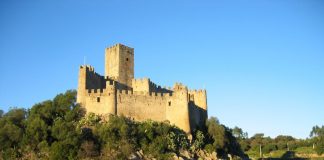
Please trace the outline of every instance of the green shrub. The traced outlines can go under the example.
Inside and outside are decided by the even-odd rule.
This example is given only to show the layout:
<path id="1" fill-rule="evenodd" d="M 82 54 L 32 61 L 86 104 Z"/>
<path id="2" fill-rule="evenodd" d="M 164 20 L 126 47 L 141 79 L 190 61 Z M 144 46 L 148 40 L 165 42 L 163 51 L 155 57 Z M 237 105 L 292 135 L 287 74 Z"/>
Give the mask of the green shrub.
<path id="1" fill-rule="evenodd" d="M 318 155 L 322 155 L 324 152 L 324 135 L 323 138 L 322 136 L 316 145 L 315 150 Z"/>
<path id="2" fill-rule="evenodd" d="M 216 151 L 216 149 L 212 144 L 208 144 L 205 146 L 205 150 L 209 153 L 213 153 L 212 152 Z"/>
<path id="3" fill-rule="evenodd" d="M 272 151 L 278 150 L 277 149 L 277 148 L 275 144 L 271 143 L 270 144 L 266 144 L 262 149 L 263 153 L 265 153 L 266 154 L 271 152 Z"/>
<path id="4" fill-rule="evenodd" d="M 203 149 L 205 143 L 204 141 L 205 137 L 202 131 L 198 130 L 195 135 L 193 141 L 193 142 L 190 148 L 192 151 L 197 151 L 195 150 Z"/>

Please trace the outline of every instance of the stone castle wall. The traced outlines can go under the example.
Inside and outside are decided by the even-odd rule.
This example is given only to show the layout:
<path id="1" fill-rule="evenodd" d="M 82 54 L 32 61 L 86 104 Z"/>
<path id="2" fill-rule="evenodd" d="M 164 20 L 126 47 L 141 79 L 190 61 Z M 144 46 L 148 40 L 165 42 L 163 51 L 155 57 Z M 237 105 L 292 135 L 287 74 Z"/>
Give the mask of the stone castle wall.
<path id="1" fill-rule="evenodd" d="M 85 108 L 87 113 L 91 112 L 97 114 L 104 115 L 108 114 L 121 115 L 140 121 L 148 120 L 149 119 L 157 121 L 168 121 L 189 133 L 204 124 L 207 117 L 207 105 L 206 90 L 197 90 L 189 91 L 186 86 L 176 83 L 173 88 L 165 88 L 159 86 L 152 82 L 148 78 L 138 79 L 134 79 L 134 49 L 119 44 L 110 48 L 106 49 L 106 55 L 105 76 L 102 76 L 95 72 L 93 67 L 84 65 L 80 67 L 79 73 L 77 102 L 81 104 Z"/>
<path id="2" fill-rule="evenodd" d="M 125 90 L 121 90 L 121 92 L 117 91 L 117 114 L 120 115 L 125 115 L 133 118 L 137 120 L 141 121 L 149 119 L 160 121 L 165 121 L 166 119 L 166 108 L 167 102 L 170 97 L 169 95 L 161 95 L 161 93 L 156 93 L 158 94 L 153 93 L 149 94 L 126 92 Z"/>

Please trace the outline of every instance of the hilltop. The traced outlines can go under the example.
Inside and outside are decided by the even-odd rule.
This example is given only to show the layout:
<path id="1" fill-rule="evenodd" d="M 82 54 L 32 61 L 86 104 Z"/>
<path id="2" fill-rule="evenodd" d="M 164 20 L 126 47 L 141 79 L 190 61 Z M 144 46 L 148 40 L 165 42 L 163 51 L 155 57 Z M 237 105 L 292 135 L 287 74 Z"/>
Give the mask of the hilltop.
<path id="1" fill-rule="evenodd" d="M 138 122 L 126 117 L 113 115 L 99 116 L 92 113 L 86 115 L 83 109 L 76 101 L 76 91 L 70 90 L 63 94 L 59 94 L 52 100 L 47 100 L 36 104 L 27 110 L 22 108 L 13 108 L 5 114 L 1 114 L 0 125 L 0 156 L 4 159 L 194 159 L 203 158 L 216 159 L 216 156 L 226 158 L 229 154 L 234 157 L 244 157 L 244 154 L 232 133 L 230 129 L 220 123 L 216 118 L 209 118 L 204 126 L 191 134 L 187 134 L 186 132 L 174 125 L 171 125 L 168 121 L 158 122 L 150 120 Z"/>
<path id="2" fill-rule="evenodd" d="M 291 136 L 284 135 L 280 135 L 275 138 L 267 137 L 260 133 L 250 137 L 241 128 L 237 127 L 231 129 L 222 124 L 214 117 L 210 117 L 202 127 L 189 134 L 167 121 L 160 122 L 149 120 L 139 122 L 124 116 L 110 115 L 97 115 L 93 113 L 85 114 L 84 110 L 76 101 L 76 91 L 70 90 L 62 94 L 59 94 L 51 100 L 47 100 L 33 105 L 30 109 L 18 108 L 13 108 L 4 114 L 0 109 L 0 155 L 1 159 L 217 159 L 215 158 L 228 159 L 230 157 L 234 159 L 258 159 L 262 157 L 264 159 L 324 159 L 324 126 L 313 126 L 310 139 L 297 139 Z"/>

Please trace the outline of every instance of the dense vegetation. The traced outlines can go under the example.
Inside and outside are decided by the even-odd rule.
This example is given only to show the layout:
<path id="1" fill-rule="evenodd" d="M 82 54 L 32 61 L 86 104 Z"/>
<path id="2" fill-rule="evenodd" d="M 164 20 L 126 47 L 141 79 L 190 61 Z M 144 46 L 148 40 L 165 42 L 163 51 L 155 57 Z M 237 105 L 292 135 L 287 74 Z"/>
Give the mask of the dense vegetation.
<path id="1" fill-rule="evenodd" d="M 243 157 L 243 153 L 239 144 L 229 128 L 219 123 L 217 119 L 213 117 L 207 120 L 206 124 L 201 130 L 197 130 L 193 133 L 192 140 L 189 140 L 187 135 L 180 129 L 166 122 L 156 122 L 152 121 L 140 122 L 136 122 L 122 116 L 121 117 L 115 116 L 102 117 L 92 114 L 84 115 L 85 113 L 76 102 L 76 91 L 67 91 L 66 93 L 57 95 L 53 100 L 49 100 L 36 104 L 27 110 L 22 108 L 13 108 L 6 113 L 0 112 L 0 156 L 4 159 L 13 159 L 17 158 L 24 159 L 124 159 L 128 158 L 135 152 L 141 151 L 149 157 L 155 157 L 159 159 L 168 159 L 175 155 L 179 155 L 181 151 L 186 151 L 195 155 L 196 151 L 204 150 L 209 153 L 216 152 L 218 157 L 225 157 L 229 154 Z"/>
<path id="2" fill-rule="evenodd" d="M 311 154 L 316 153 L 320 155 L 324 153 L 324 126 L 314 126 L 311 131 L 309 139 L 297 139 L 290 136 L 280 135 L 274 138 L 266 137 L 262 134 L 256 134 L 251 137 L 239 127 L 231 129 L 219 123 L 217 118 L 212 117 L 207 120 L 205 125 L 199 130 L 195 131 L 190 139 L 182 130 L 166 122 L 156 122 L 152 121 L 140 122 L 133 121 L 125 117 L 112 116 L 102 117 L 92 114 L 85 115 L 84 111 L 76 102 L 76 91 L 70 90 L 63 94 L 57 95 L 53 100 L 49 100 L 36 104 L 27 110 L 22 108 L 13 108 L 5 113 L 0 109 L 0 159 L 108 159 L 127 159 L 137 152 L 141 152 L 148 157 L 154 157 L 158 159 L 168 159 L 175 155 L 179 155 L 184 151 L 190 153 L 194 159 L 198 157 L 197 153 L 200 151 L 211 153 L 216 152 L 218 157 L 227 157 L 228 153 L 234 156 L 243 158 L 245 153 L 254 158 L 266 157 L 285 158 L 294 158 L 293 152 Z M 304 155 L 296 155 L 300 157 Z"/>
<path id="3" fill-rule="evenodd" d="M 322 155 L 324 152 L 324 126 L 320 127 L 314 126 L 310 134 L 310 138 L 304 139 L 297 139 L 291 136 L 284 135 L 280 135 L 274 138 L 269 137 L 265 137 L 263 133 L 256 134 L 249 138 L 246 132 L 243 132 L 242 128 L 236 127 L 231 130 L 233 134 L 237 139 L 243 151 L 248 154 L 250 158 L 252 157 L 257 158 L 264 157 L 281 158 L 285 159 L 289 158 L 303 157 L 312 157 L 312 154 Z M 287 153 L 290 157 L 285 157 Z M 299 154 L 301 155 L 296 155 L 295 153 Z"/>

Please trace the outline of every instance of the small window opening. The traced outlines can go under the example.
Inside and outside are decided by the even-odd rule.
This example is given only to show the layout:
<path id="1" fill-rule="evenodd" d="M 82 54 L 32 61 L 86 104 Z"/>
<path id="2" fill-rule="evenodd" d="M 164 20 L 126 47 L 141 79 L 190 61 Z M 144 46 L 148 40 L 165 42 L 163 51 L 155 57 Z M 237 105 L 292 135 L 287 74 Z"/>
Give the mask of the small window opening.
<path id="1" fill-rule="evenodd" d="M 100 97 L 97 97 L 97 102 L 100 102 Z"/>
<path id="2" fill-rule="evenodd" d="M 168 104 L 168 106 L 171 106 L 171 101 L 169 101 Z"/>
<path id="3" fill-rule="evenodd" d="M 130 59 L 126 58 L 126 62 L 127 61 Z"/>

